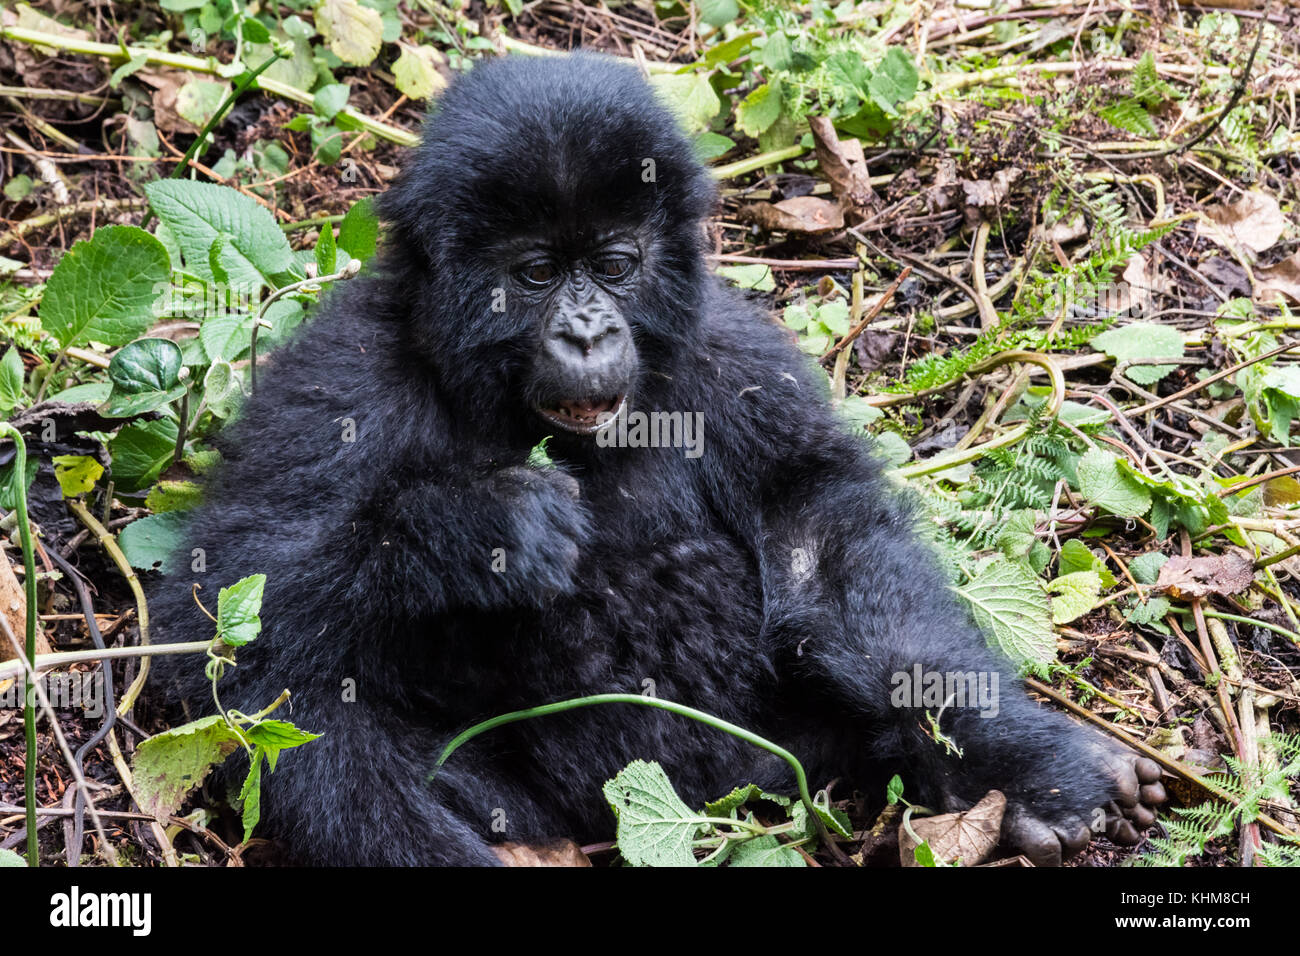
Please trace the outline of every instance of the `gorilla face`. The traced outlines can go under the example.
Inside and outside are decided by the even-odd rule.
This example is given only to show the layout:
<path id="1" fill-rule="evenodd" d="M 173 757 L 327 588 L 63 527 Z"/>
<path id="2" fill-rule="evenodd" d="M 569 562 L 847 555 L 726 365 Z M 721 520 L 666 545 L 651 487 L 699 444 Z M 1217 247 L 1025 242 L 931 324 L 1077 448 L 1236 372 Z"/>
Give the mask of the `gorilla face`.
<path id="1" fill-rule="evenodd" d="M 578 435 L 594 435 L 623 411 L 639 362 L 633 332 L 625 313 L 627 303 L 635 291 L 642 266 L 639 245 L 630 236 L 614 234 L 598 237 L 575 257 L 541 244 L 527 249 L 510 271 L 518 295 L 535 316 L 540 335 L 525 385 L 531 406 L 546 423 Z"/>
<path id="2" fill-rule="evenodd" d="M 393 228 L 390 265 L 416 304 L 412 346 L 426 356 L 466 427 L 530 444 L 547 434 L 584 444 L 625 407 L 653 400 L 653 391 L 684 355 L 695 355 L 700 293 L 708 280 L 703 272 L 700 223 L 717 197 L 711 178 L 693 158 L 689 143 L 634 69 L 581 53 L 568 61 L 536 60 L 476 65 L 477 82 L 457 84 L 440 99 L 425 128 L 424 143 L 379 207 Z M 508 69 L 513 96 L 503 96 L 493 76 Z"/>

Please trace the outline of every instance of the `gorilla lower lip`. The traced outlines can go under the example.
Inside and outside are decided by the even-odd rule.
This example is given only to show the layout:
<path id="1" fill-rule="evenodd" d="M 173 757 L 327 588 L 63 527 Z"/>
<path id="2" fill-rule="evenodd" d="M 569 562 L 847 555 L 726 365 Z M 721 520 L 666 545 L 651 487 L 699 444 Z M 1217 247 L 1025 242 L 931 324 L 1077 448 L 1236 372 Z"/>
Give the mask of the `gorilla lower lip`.
<path id="1" fill-rule="evenodd" d="M 625 399 L 625 395 L 616 395 L 608 398 L 598 399 L 568 399 L 554 402 L 537 408 L 538 413 L 549 422 L 567 430 L 582 434 L 590 434 L 596 432 L 621 410 Z"/>

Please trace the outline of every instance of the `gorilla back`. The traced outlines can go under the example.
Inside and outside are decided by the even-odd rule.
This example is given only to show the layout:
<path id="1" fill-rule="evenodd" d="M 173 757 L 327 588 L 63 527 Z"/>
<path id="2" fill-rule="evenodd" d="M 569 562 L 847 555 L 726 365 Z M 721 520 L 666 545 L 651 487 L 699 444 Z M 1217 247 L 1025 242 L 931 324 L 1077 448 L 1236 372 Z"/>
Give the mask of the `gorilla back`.
<path id="1" fill-rule="evenodd" d="M 290 688 L 294 723 L 325 736 L 285 755 L 263 787 L 263 829 L 307 863 L 493 863 L 492 841 L 549 837 L 607 838 L 614 828 L 600 785 L 634 757 L 660 761 L 690 803 L 716 797 L 743 783 L 789 788 L 785 765 L 734 738 L 649 708 L 615 705 L 511 725 L 473 740 L 428 784 L 440 748 L 467 725 L 503 712 L 590 693 L 648 690 L 752 728 L 792 748 L 818 783 L 836 775 L 873 788 L 897 771 L 929 806 L 965 807 L 996 786 L 1009 796 L 1008 841 L 1052 863 L 1087 841 L 1089 814 L 1111 802 L 1113 836 L 1131 836 L 1161 797 L 1148 767 L 1110 753 L 1094 735 L 1032 705 L 953 599 L 860 440 L 841 428 L 825 401 L 824 378 L 757 309 L 705 271 L 700 223 L 715 201 L 710 177 L 635 71 L 601 57 L 486 62 L 455 83 L 429 116 L 422 145 L 382 202 L 387 249 L 374 274 L 344 285 L 273 359 L 239 421 L 225 433 L 226 462 L 190 523 L 183 554 L 202 547 L 207 571 L 163 579 L 150 601 L 162 641 L 192 640 L 207 631 L 189 593 L 196 580 L 208 595 L 250 573 L 267 574 L 262 633 L 219 684 L 223 704 L 253 713 Z M 891 703 L 893 674 L 924 672 L 996 674 L 1001 692 L 994 717 L 972 707 L 948 709 L 944 729 L 965 751 L 959 760 L 926 736 L 923 706 Z M 192 658 L 161 665 L 168 699 L 203 707 L 211 688 Z M 645 439 L 644 421 L 696 424 L 691 448 Z M 553 467 L 529 466 L 529 450 L 548 435 Z"/>

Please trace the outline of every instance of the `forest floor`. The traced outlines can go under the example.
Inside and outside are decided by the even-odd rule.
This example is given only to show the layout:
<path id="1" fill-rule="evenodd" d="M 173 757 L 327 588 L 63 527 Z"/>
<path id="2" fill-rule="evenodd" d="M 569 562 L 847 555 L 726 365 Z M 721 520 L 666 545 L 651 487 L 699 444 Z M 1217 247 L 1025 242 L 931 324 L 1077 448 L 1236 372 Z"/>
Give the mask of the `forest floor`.
<path id="1" fill-rule="evenodd" d="M 994 642 L 1024 666 L 1039 694 L 1162 763 L 1175 808 L 1135 851 L 1096 840 L 1078 863 L 1108 867 L 1128 860 L 1195 865 L 1300 864 L 1294 784 L 1300 779 L 1300 337 L 1300 9 L 1241 1 L 1210 11 L 1167 0 L 999 5 L 880 2 L 740 5 L 733 3 L 382 0 L 232 4 L 232 0 L 169 0 L 131 4 L 47 0 L 3 9 L 0 38 L 0 419 L 11 417 L 40 463 L 26 495 L 39 537 L 42 637 L 55 652 L 93 647 L 76 589 L 48 552 L 75 565 L 105 643 L 134 645 L 140 608 L 123 570 L 152 568 L 166 524 L 142 525 L 183 508 L 224 412 L 213 375 L 239 382 L 249 367 L 247 342 L 217 349 L 202 337 L 203 315 L 173 314 L 123 337 L 73 333 L 43 297 L 67 252 L 115 223 L 149 227 L 143 186 L 174 174 L 231 188 L 272 215 L 302 267 L 347 224 L 400 170 L 429 100 L 476 57 L 592 48 L 634 60 L 673 104 L 720 182 L 721 203 L 709 227 L 717 271 L 764 300 L 797 346 L 823 364 L 832 398 L 920 501 L 958 589 Z M 134 722 L 135 687 L 110 733 L 80 760 L 108 840 L 75 804 L 76 773 L 42 720 L 36 785 L 42 860 L 59 863 L 74 844 L 83 862 L 238 864 L 268 854 L 228 819 L 175 809 L 164 827 L 138 809 L 126 768 L 145 730 Z M 108 421 L 93 410 L 111 396 L 111 357 L 143 332 L 176 342 L 209 391 L 180 462 L 147 450 L 176 408 L 155 404 L 155 421 Z M 24 716 L 0 678 L 0 850 L 24 849 Z M 806 861 L 898 863 L 896 813 L 874 827 L 865 800 L 834 792 L 854 834 Z M 137 659 L 115 661 L 109 708 L 54 707 L 72 751 L 98 735 L 138 673 Z M 10 516 L 9 574 L 0 579 L 12 632 L 23 635 L 22 556 Z M 98 543 L 96 517 L 113 533 L 138 524 L 119 563 Z M 285 53 L 221 116 L 233 84 L 272 56 L 273 42 Z M 4 483 L 16 485 L 12 442 L 0 441 Z M 99 664 L 77 663 L 78 681 L 102 688 Z M 37 425 L 57 412 L 73 424 L 43 438 Z M 598 864 L 613 858 L 605 846 L 587 848 Z M 211 142 L 184 157 L 208 125 Z"/>

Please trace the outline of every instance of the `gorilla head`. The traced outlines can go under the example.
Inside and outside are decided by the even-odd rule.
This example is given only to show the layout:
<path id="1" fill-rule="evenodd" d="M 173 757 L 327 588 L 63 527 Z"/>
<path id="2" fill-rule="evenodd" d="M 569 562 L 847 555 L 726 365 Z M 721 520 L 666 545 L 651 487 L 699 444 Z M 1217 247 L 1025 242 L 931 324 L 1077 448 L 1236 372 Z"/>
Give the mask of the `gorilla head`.
<path id="1" fill-rule="evenodd" d="M 634 69 L 600 56 L 579 54 L 571 60 L 510 58 L 478 66 L 449 89 L 427 121 L 422 149 L 382 201 L 381 212 L 393 225 L 392 243 L 406 283 L 429 318 L 417 331 L 416 344 L 438 368 L 439 377 L 469 417 L 498 429 L 508 422 L 526 432 L 593 435 L 656 375 L 670 375 L 673 357 L 688 349 L 695 334 L 701 276 L 701 218 L 709 212 L 716 192 L 675 122 Z"/>

